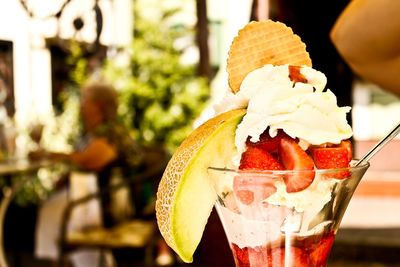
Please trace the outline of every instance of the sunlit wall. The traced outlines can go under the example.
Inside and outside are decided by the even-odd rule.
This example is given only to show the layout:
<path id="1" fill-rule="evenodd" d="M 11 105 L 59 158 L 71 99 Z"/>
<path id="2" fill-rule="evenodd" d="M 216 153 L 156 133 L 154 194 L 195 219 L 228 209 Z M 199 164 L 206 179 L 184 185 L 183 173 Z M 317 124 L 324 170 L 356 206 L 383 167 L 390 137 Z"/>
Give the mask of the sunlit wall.
<path id="1" fill-rule="evenodd" d="M 94 41 L 96 28 L 93 9 L 94 0 L 73 0 L 65 7 L 58 22 L 53 15 L 57 12 L 65 1 L 59 0 L 35 1 L 28 1 L 25 9 L 18 0 L 0 1 L 0 40 L 12 41 L 13 45 L 13 66 L 15 105 L 16 112 L 15 117 L 17 124 L 24 124 L 45 118 L 52 113 L 51 92 L 51 64 L 50 53 L 46 45 L 46 39 L 58 37 L 66 39 L 74 38 L 80 41 L 90 43 Z M 130 42 L 132 37 L 132 0 L 100 0 L 99 4 L 103 18 L 103 27 L 99 42 L 106 45 L 124 45 Z M 73 19 L 80 15 L 86 24 L 78 34 L 73 29 Z M 34 16 L 28 16 L 29 11 Z"/>

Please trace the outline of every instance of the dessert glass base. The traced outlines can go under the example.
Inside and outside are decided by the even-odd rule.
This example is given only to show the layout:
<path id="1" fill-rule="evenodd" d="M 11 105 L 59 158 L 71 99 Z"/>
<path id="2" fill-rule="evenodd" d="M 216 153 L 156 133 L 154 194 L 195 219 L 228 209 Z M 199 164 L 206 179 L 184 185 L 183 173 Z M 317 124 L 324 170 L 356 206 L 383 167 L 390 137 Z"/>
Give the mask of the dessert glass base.
<path id="1" fill-rule="evenodd" d="M 244 267 L 267 266 L 271 267 L 282 266 L 297 266 L 320 267 L 325 266 L 337 231 L 348 204 L 359 182 L 369 166 L 368 162 L 357 166 L 344 169 L 305 171 L 239 171 L 215 168 L 209 168 L 209 173 L 212 178 L 217 196 L 216 208 L 225 231 L 237 267 Z M 315 171 L 315 178 L 312 184 L 304 190 L 293 193 L 286 193 L 285 179 L 292 175 L 312 175 Z M 356 161 L 352 161 L 353 166 Z"/>

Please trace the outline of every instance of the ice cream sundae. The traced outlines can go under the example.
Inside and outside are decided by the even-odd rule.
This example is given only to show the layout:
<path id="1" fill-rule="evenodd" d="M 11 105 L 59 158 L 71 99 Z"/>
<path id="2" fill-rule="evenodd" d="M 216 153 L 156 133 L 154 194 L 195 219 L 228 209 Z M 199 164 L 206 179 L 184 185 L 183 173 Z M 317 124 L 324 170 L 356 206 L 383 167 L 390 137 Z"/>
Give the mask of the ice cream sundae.
<path id="1" fill-rule="evenodd" d="M 352 145 L 349 139 L 352 135 L 352 130 L 346 119 L 350 107 L 338 107 L 335 96 L 331 90 L 325 88 L 327 81 L 325 75 L 311 67 L 311 61 L 303 43 L 285 24 L 269 21 L 253 22 L 244 27 L 233 41 L 229 54 L 227 69 L 229 76 L 230 90 L 219 104 L 215 106 L 216 116 L 195 130 L 175 153 L 167 167 L 159 187 L 156 209 L 159 227 L 168 244 L 187 262 L 191 262 L 193 254 L 200 239 L 212 207 L 215 203 L 233 253 L 237 266 L 325 266 L 339 224 L 351 195 L 368 166 L 352 169 Z"/>

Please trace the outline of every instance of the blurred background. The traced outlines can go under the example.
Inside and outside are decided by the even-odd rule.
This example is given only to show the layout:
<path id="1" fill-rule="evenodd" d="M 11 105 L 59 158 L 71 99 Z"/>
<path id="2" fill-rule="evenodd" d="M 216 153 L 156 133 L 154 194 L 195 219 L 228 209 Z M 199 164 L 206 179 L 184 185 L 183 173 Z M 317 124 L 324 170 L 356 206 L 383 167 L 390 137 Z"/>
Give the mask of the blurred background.
<path id="1" fill-rule="evenodd" d="M 335 50 L 329 39 L 329 32 L 337 17 L 349 1 L 240 0 L 8 0 L 0 2 L 0 183 L 1 190 L 0 217 L 0 266 L 141 266 L 184 265 L 167 249 L 155 227 L 154 203 L 157 186 L 170 155 L 192 130 L 213 115 L 212 105 L 220 100 L 228 89 L 225 67 L 228 49 L 237 31 L 250 21 L 270 19 L 282 21 L 292 28 L 306 44 L 315 68 L 328 76 L 328 87 L 337 95 L 339 106 L 352 106 L 350 120 L 354 130 L 355 157 L 363 156 L 397 122 L 400 111 L 400 97 L 388 93 L 377 86 L 354 75 Z M 344 218 L 327 266 L 400 266 L 400 156 L 400 141 L 395 139 L 371 161 L 371 168 L 359 186 Z M 195 255 L 193 266 L 233 266 L 232 256 L 217 218 L 213 212 L 202 241 Z M 107 151 L 108 157 L 100 158 L 98 151 Z"/>

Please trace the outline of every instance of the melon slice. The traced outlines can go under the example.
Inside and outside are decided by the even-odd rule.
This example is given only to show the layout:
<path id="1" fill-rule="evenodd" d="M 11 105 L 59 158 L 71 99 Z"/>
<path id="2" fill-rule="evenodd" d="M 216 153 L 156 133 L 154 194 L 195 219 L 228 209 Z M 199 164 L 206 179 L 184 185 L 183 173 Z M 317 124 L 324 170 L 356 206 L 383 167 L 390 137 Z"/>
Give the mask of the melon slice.
<path id="1" fill-rule="evenodd" d="M 160 182 L 157 194 L 156 209 L 157 222 L 161 233 L 169 246 L 187 263 L 192 262 L 194 253 L 200 241 L 209 216 L 217 198 L 207 171 L 208 167 L 232 167 L 232 159 L 237 153 L 234 143 L 235 133 L 237 126 L 246 112 L 245 108 L 226 112 L 211 119 L 196 129 L 179 147 L 169 162 Z"/>

